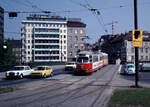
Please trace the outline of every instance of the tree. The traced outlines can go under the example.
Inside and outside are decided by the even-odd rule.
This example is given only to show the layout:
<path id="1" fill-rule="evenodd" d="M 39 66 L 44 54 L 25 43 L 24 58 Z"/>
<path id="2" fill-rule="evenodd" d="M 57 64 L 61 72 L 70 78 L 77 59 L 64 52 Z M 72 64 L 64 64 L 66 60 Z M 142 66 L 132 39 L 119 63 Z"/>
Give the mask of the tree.
<path id="1" fill-rule="evenodd" d="M 3 63 L 4 59 L 4 54 L 3 43 L 3 39 L 0 38 L 0 65 L 1 65 L 5 64 Z"/>
<path id="2" fill-rule="evenodd" d="M 14 53 L 13 55 L 12 46 L 10 39 L 9 39 L 4 42 L 1 38 L 0 40 L 0 57 L 1 61 L 0 59 L 0 65 L 12 65 L 16 64 L 16 59 Z"/>

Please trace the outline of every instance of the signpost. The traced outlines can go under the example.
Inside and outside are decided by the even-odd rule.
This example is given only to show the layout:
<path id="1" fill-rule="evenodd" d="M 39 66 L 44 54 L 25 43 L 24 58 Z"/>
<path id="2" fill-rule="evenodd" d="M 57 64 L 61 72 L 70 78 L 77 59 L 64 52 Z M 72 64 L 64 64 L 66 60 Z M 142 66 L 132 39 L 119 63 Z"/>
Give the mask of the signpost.
<path id="1" fill-rule="evenodd" d="M 142 30 L 132 30 L 132 43 L 133 47 L 142 47 L 143 38 L 142 40 L 143 37 L 142 36 Z"/>
<path id="2" fill-rule="evenodd" d="M 140 47 L 135 47 L 135 69 L 136 73 L 135 78 L 135 87 L 138 87 L 138 83 L 139 77 L 138 78 L 139 66 L 138 68 L 139 64 L 139 58 L 138 60 L 139 53 L 138 48 Z M 134 26 L 135 30 L 138 30 L 138 24 L 137 11 L 137 0 L 134 0 Z M 139 33 L 137 32 L 138 33 L 134 33 L 134 36 L 136 37 Z M 137 38 L 135 38 L 135 39 L 136 39 Z M 135 35 L 136 35 L 136 36 L 135 36 Z"/>

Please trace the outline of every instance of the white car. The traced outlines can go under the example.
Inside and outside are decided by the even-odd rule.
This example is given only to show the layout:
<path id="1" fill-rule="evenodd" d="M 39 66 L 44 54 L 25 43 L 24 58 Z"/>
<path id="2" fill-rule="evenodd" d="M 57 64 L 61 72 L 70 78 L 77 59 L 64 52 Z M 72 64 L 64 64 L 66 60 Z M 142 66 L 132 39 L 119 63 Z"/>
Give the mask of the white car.
<path id="1" fill-rule="evenodd" d="M 14 66 L 11 70 L 6 72 L 6 77 L 7 79 L 12 78 L 16 78 L 14 77 L 21 78 L 22 78 L 26 76 L 29 76 L 30 74 L 33 70 L 28 66 Z"/>
<path id="2" fill-rule="evenodd" d="M 72 70 L 76 69 L 76 63 L 74 62 L 68 62 L 65 66 L 65 70 Z"/>

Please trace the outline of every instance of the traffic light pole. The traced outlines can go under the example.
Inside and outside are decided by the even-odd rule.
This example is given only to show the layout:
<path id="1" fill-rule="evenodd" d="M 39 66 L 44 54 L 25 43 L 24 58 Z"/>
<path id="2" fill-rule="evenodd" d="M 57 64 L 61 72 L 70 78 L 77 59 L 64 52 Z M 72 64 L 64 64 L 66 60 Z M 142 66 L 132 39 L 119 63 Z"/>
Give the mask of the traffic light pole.
<path id="1" fill-rule="evenodd" d="M 138 49 L 139 51 L 138 47 L 135 47 L 135 72 L 136 70 L 135 79 L 135 86 L 138 87 L 138 83 L 139 77 L 138 78 L 139 66 L 139 60 L 138 55 L 139 57 L 139 53 Z M 137 0 L 134 0 L 134 26 L 136 31 L 138 28 L 138 24 L 137 11 Z"/>

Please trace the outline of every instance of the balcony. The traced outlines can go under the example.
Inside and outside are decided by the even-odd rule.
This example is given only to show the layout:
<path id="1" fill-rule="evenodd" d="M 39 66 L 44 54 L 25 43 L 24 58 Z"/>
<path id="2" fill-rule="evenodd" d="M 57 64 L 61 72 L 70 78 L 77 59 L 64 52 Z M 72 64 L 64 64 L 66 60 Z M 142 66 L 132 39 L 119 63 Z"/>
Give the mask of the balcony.
<path id="1" fill-rule="evenodd" d="M 55 38 L 45 37 L 35 37 L 36 40 L 42 40 L 40 39 L 45 40 L 59 40 L 59 38 Z"/>
<path id="2" fill-rule="evenodd" d="M 36 54 L 33 56 L 49 56 L 47 57 L 54 56 L 59 56 L 59 54 Z"/>
<path id="3" fill-rule="evenodd" d="M 34 34 L 59 34 L 59 32 L 34 32 Z"/>
<path id="4" fill-rule="evenodd" d="M 51 51 L 49 50 L 54 51 L 59 51 L 59 48 L 55 49 L 51 48 L 36 48 L 33 50 L 38 51 L 44 51 L 42 50 L 47 51 Z"/>
<path id="5" fill-rule="evenodd" d="M 59 45 L 59 43 L 35 43 L 35 45 Z"/>
<path id="6" fill-rule="evenodd" d="M 56 62 L 61 61 L 59 59 L 55 59 L 54 61 L 54 59 L 48 60 L 38 59 L 33 60 L 36 62 Z"/>

